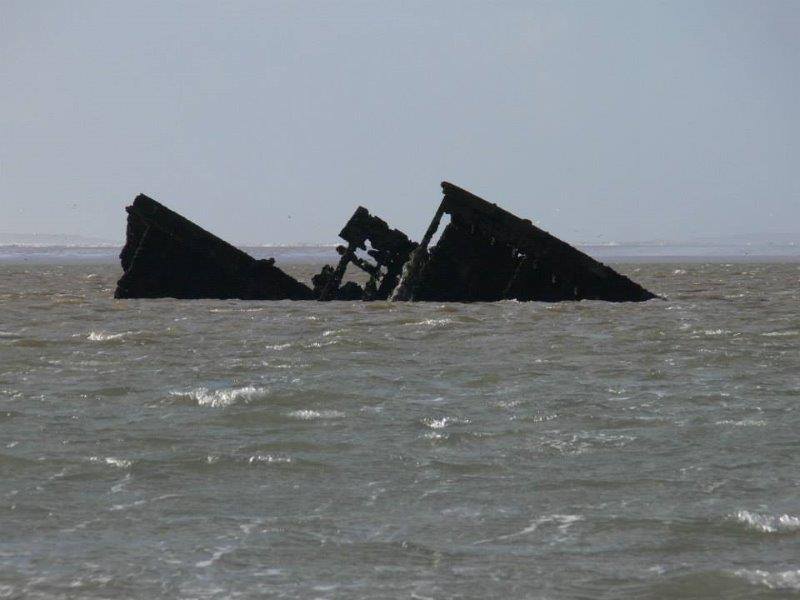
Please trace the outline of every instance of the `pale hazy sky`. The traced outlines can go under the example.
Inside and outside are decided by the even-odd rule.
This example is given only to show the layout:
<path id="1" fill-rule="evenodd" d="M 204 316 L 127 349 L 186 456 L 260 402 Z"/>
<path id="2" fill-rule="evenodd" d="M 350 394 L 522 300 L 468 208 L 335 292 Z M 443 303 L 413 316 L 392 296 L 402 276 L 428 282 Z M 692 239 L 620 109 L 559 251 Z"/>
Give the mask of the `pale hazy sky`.
<path id="1" fill-rule="evenodd" d="M 75 234 L 121 240 L 124 234 L 124 206 L 139 192 L 147 193 L 234 243 L 331 242 L 358 203 L 419 240 L 440 199 L 439 181 L 451 180 L 571 241 L 633 241 L 772 232 L 800 233 L 800 1 L 644 2 L 320 2 L 0 1 L 0 232 Z"/>

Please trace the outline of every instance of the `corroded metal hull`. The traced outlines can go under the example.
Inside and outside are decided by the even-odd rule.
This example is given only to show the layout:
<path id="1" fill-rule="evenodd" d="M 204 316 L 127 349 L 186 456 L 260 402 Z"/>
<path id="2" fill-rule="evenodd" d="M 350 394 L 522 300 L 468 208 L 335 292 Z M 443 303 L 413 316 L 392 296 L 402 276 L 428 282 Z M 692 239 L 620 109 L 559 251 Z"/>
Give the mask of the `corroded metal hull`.
<path id="1" fill-rule="evenodd" d="M 274 260 L 257 260 L 148 197 L 140 194 L 128 208 L 127 239 L 120 257 L 124 273 L 117 284 L 115 298 L 236 298 L 252 300 L 368 300 L 485 302 L 512 299 L 523 301 L 565 301 L 569 300 L 646 301 L 657 295 L 534 225 L 454 185 L 443 182 L 444 197 L 419 245 L 360 206 L 339 234 L 348 244 L 337 249 L 342 257 L 336 267 L 327 265 L 313 279 L 313 289 L 289 276 L 274 265 Z M 370 278 L 364 287 L 351 282 L 342 285 L 344 273 L 351 264 L 367 273 Z M 429 247 L 444 215 L 451 217 L 437 244 Z"/>

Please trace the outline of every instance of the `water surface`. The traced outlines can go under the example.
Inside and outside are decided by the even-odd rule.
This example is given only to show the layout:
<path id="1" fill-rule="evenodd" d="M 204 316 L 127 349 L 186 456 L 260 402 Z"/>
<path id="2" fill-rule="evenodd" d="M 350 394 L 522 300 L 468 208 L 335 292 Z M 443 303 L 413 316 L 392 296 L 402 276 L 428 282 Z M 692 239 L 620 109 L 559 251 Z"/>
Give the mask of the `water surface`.
<path id="1" fill-rule="evenodd" d="M 560 303 L 432 304 L 112 300 L 111 295 L 119 270 L 115 264 L 84 257 L 77 261 L 4 261 L 0 272 L 0 597 L 57 598 L 702 598 L 780 598 L 800 593 L 800 501 L 797 494 L 800 417 L 800 264 L 698 262 L 614 265 L 667 300 L 640 304 Z M 286 269 L 307 280 L 316 267 L 300 259 Z"/>

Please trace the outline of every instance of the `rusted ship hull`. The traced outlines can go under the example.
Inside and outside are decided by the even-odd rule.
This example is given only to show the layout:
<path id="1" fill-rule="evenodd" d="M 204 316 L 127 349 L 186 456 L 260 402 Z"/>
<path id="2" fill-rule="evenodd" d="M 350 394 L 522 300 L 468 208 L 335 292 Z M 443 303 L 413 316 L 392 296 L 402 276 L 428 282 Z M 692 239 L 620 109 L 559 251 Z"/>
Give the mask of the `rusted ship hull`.
<path id="1" fill-rule="evenodd" d="M 643 301 L 655 298 L 655 294 L 534 225 L 454 185 L 443 182 L 444 198 L 419 245 L 360 206 L 339 234 L 348 244 L 337 249 L 342 257 L 336 267 L 327 265 L 313 279 L 313 289 L 275 267 L 273 259 L 257 260 L 145 195 L 139 195 L 127 209 L 128 215 L 126 244 L 120 256 L 124 272 L 115 290 L 115 298 L 201 298 L 261 300 L 366 300 L 486 302 L 507 299 L 547 301 L 553 302 L 570 300 Z M 365 286 L 342 282 L 350 264 L 366 272 L 370 278 Z M 451 217 L 437 244 L 428 248 L 445 214 Z"/>
<path id="2" fill-rule="evenodd" d="M 442 182 L 444 197 L 423 241 L 414 252 L 393 298 L 397 300 L 426 301 L 494 301 L 508 299 L 527 301 L 603 300 L 616 302 L 649 300 L 657 296 L 638 284 L 532 224 L 448 182 Z M 449 215 L 451 219 L 434 248 L 428 246 L 444 215 Z"/>
<path id="3" fill-rule="evenodd" d="M 120 256 L 124 273 L 118 282 L 114 296 L 118 298 L 149 298 L 168 297 L 184 299 L 212 298 L 217 299 L 276 300 L 286 299 L 309 300 L 315 297 L 311 289 L 275 267 L 272 260 L 257 260 L 145 195 L 139 195 L 127 209 L 128 213 L 126 243 Z"/>

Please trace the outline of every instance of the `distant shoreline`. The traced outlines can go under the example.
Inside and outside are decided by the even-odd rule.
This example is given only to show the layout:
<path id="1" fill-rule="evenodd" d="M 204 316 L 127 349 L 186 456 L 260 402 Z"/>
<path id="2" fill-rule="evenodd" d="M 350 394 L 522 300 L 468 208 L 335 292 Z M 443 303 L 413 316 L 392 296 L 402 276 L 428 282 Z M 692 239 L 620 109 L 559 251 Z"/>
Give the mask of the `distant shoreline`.
<path id="1" fill-rule="evenodd" d="M 773 245 L 748 245 L 636 244 L 610 244 L 606 245 L 576 245 L 580 250 L 603 262 L 618 263 L 800 263 L 800 246 L 787 244 Z M 0 245 L 0 264 L 117 264 L 121 245 L 27 245 Z M 338 258 L 334 245 L 318 245 L 240 246 L 243 250 L 258 258 L 274 257 L 279 264 L 320 264 L 335 262 Z"/>

